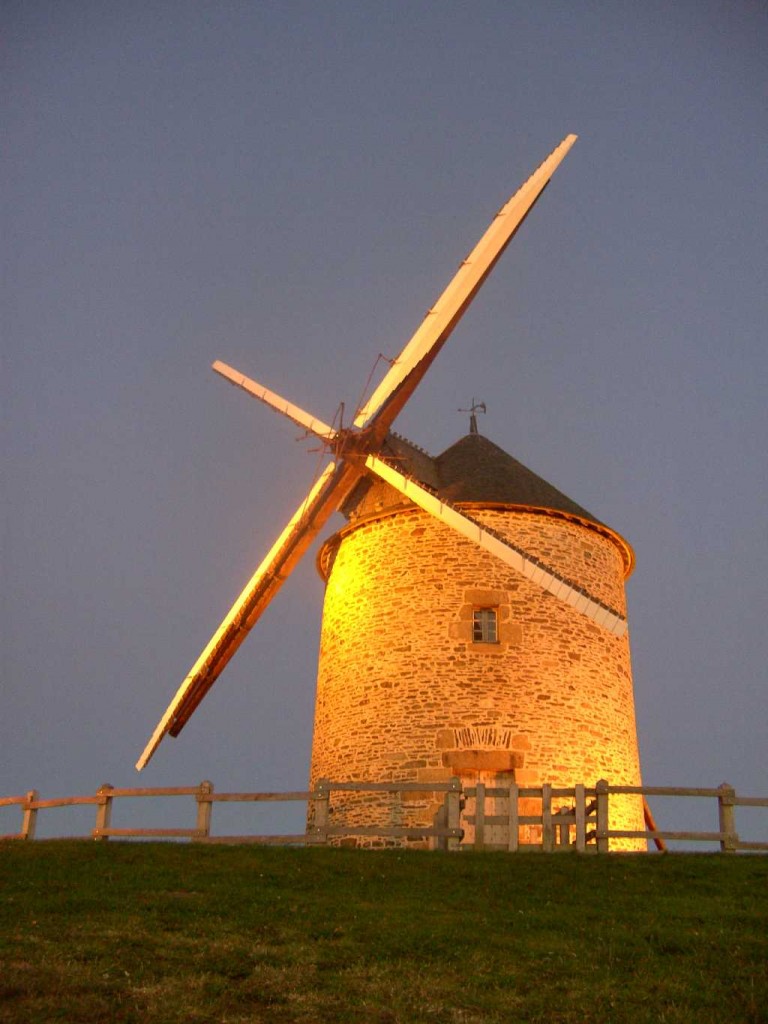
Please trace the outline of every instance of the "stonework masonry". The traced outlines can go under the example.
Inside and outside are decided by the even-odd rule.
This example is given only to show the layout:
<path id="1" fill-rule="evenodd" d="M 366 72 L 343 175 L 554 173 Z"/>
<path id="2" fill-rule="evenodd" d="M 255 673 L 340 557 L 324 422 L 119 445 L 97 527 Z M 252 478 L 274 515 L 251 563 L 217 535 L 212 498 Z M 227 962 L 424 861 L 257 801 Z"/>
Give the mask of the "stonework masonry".
<path id="1" fill-rule="evenodd" d="M 328 569 L 321 639 L 310 785 L 321 778 L 358 781 L 441 781 L 457 774 L 466 781 L 513 780 L 523 786 L 547 782 L 564 787 L 606 779 L 613 784 L 640 785 L 640 778 L 628 636 L 619 639 L 525 579 L 439 521 L 411 506 L 361 518 L 325 543 L 320 562 Z M 625 552 L 609 533 L 577 518 L 540 511 L 472 505 L 470 514 L 625 615 Z M 642 805 L 638 797 L 613 798 L 611 828 L 643 829 Z M 498 643 L 473 643 L 472 616 L 477 608 L 496 608 L 499 625 Z M 429 825 L 438 800 L 414 794 L 408 823 Z M 335 807 L 336 819 L 360 824 L 376 820 L 374 812 L 359 802 Z M 641 848 L 628 841 L 615 847 Z"/>

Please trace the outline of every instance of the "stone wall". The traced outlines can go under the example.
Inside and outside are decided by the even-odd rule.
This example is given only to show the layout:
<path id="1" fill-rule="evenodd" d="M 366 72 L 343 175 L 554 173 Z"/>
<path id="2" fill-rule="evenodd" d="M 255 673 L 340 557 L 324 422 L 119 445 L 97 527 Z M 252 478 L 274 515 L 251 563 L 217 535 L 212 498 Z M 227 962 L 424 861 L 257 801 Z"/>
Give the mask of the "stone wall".
<path id="1" fill-rule="evenodd" d="M 329 568 L 323 618 L 310 784 L 321 778 L 367 781 L 396 780 L 436 781 L 460 774 L 467 782 L 513 779 L 523 786 L 548 782 L 561 787 L 605 778 L 614 784 L 640 784 L 628 637 L 618 639 L 424 512 L 408 509 L 358 522 L 326 544 L 323 556 Z M 619 544 L 593 526 L 568 518 L 533 511 L 472 508 L 472 514 L 623 614 L 625 562 Z M 481 645 L 472 641 L 472 612 L 479 607 L 498 608 L 499 643 Z M 642 810 L 639 798 L 614 798 L 611 828 L 642 829 Z M 410 822 L 429 823 L 437 801 L 415 796 Z M 335 814 L 360 824 L 372 819 L 370 809 L 338 806 Z"/>

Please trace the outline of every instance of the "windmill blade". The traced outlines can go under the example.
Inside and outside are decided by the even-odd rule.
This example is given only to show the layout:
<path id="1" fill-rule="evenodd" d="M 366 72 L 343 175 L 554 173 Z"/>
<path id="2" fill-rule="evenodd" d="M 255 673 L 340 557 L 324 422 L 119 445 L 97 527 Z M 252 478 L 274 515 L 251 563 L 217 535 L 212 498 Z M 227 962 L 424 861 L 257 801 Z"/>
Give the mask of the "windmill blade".
<path id="1" fill-rule="evenodd" d="M 625 634 L 627 627 L 626 619 L 614 610 L 494 531 L 489 529 L 401 473 L 382 459 L 369 454 L 365 463 L 366 467 L 421 508 L 481 547 L 489 551 L 531 581 L 593 620 L 615 636 L 620 637 Z"/>
<path id="2" fill-rule="evenodd" d="M 365 405 L 359 412 L 354 422 L 359 428 L 374 420 L 384 431 L 389 427 L 422 378 L 490 272 L 576 139 L 572 133 L 566 137 L 526 182 L 501 209 L 470 255 L 464 260 L 456 274 Z"/>
<path id="3" fill-rule="evenodd" d="M 307 431 L 324 440 L 331 441 L 337 437 L 337 431 L 332 427 L 250 378 L 217 359 L 212 365 L 212 369 L 232 383 L 287 417 Z"/>
<path id="4" fill-rule="evenodd" d="M 328 465 L 239 596 L 216 632 L 182 683 L 156 728 L 136 765 L 138 771 L 145 766 L 166 734 L 177 735 L 244 640 L 248 632 L 261 615 L 331 514 L 339 507 L 362 474 L 359 468 L 343 463 Z"/>

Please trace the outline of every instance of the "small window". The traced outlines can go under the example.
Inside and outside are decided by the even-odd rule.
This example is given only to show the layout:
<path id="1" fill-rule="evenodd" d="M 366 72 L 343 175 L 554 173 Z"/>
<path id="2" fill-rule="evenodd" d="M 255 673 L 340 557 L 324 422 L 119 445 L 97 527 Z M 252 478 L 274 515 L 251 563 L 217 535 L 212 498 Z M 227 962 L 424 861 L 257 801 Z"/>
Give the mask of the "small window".
<path id="1" fill-rule="evenodd" d="M 478 643 L 498 643 L 497 617 L 497 609 L 493 608 L 482 608 L 474 610 L 473 615 L 473 642 Z"/>

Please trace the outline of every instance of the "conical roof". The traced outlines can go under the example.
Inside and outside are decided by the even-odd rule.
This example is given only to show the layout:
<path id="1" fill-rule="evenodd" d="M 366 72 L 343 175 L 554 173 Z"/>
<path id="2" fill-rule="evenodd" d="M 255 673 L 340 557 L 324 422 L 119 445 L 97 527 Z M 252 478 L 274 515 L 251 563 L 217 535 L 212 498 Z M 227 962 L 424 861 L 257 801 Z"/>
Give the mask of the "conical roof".
<path id="1" fill-rule="evenodd" d="M 634 554 L 628 542 L 592 514 L 478 432 L 467 434 L 435 458 L 395 432 L 389 433 L 382 447 L 382 455 L 396 465 L 407 476 L 414 478 L 447 502 L 458 505 L 496 506 L 576 519 L 613 540 L 621 551 L 627 576 L 634 566 Z M 387 484 L 369 477 L 361 480 L 341 508 L 352 524 L 411 506 L 410 500 Z"/>
<path id="2" fill-rule="evenodd" d="M 451 503 L 496 503 L 562 512 L 602 525 L 597 518 L 491 441 L 478 433 L 469 433 L 434 459 L 438 481 L 437 492 Z"/>

